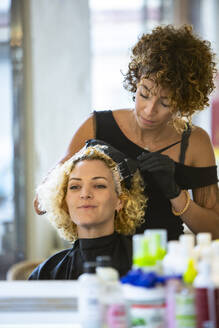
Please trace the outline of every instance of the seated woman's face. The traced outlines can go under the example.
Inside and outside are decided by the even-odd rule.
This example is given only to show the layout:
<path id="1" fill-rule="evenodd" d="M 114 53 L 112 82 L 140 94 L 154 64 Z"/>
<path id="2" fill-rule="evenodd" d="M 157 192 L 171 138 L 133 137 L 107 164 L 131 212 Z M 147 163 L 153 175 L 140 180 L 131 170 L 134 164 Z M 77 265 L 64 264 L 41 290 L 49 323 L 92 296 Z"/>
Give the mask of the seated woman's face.
<path id="1" fill-rule="evenodd" d="M 113 176 L 111 171 L 102 160 L 84 160 L 84 161 L 78 162 L 72 171 L 69 177 L 66 196 L 65 199 L 70 216 L 72 220 L 78 227 L 78 230 L 81 227 L 88 228 L 101 226 L 105 229 L 114 229 L 114 222 L 115 210 L 121 210 L 121 202 L 116 192 Z"/>

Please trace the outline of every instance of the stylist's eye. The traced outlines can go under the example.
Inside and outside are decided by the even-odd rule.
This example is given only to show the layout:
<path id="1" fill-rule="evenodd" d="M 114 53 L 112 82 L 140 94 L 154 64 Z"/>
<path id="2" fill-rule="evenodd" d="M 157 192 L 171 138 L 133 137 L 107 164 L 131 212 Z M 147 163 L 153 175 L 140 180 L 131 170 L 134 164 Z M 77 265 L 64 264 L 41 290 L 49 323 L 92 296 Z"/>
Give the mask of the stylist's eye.
<path id="1" fill-rule="evenodd" d="M 168 104 L 161 102 L 161 105 L 166 108 L 170 107 L 170 104 Z"/>
<path id="2" fill-rule="evenodd" d="M 140 96 L 145 99 L 148 99 L 150 97 L 146 94 L 140 93 Z"/>

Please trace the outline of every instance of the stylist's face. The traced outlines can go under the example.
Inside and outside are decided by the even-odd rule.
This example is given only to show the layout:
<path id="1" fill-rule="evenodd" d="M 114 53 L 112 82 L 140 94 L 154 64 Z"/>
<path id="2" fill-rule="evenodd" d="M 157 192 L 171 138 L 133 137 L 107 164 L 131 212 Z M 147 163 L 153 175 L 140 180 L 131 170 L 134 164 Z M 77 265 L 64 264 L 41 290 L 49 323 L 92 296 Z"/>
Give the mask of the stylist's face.
<path id="1" fill-rule="evenodd" d="M 136 118 L 138 124 L 141 129 L 152 129 L 150 130 L 156 129 L 162 126 L 167 124 L 167 123 L 171 118 L 173 114 L 171 112 L 171 107 L 168 98 L 168 90 L 163 89 L 161 88 L 155 89 L 155 83 L 150 79 L 142 79 L 138 84 L 136 94 L 135 112 Z"/>
<path id="2" fill-rule="evenodd" d="M 121 202 L 115 190 L 115 185 L 111 171 L 102 160 L 85 160 L 84 161 L 78 162 L 72 171 L 70 175 L 65 199 L 70 216 L 72 220 L 78 227 L 91 228 L 95 228 L 103 230 L 107 232 L 110 228 L 109 234 L 114 231 L 114 220 L 115 210 L 119 210 L 121 207 Z"/>

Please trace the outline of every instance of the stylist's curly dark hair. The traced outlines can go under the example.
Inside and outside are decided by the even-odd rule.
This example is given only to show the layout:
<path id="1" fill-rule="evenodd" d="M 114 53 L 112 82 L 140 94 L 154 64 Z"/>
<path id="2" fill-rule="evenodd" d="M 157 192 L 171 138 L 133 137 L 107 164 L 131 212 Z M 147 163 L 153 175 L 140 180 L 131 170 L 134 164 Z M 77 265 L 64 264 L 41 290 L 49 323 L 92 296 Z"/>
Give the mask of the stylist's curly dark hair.
<path id="1" fill-rule="evenodd" d="M 180 28 L 176 28 L 170 24 L 166 26 L 160 26 L 153 29 L 151 33 L 142 35 L 142 36 L 132 50 L 131 60 L 128 67 L 128 71 L 125 75 L 124 86 L 130 92 L 135 93 L 137 89 L 137 84 L 142 77 L 149 78 L 153 78 L 156 84 L 170 91 L 170 102 L 179 118 L 186 117 L 190 121 L 192 116 L 195 112 L 203 110 L 209 103 L 209 96 L 214 88 L 214 80 L 216 73 L 216 64 L 214 60 L 215 56 L 211 49 L 210 42 L 201 39 L 193 33 L 192 26 L 188 25 L 184 25 Z"/>

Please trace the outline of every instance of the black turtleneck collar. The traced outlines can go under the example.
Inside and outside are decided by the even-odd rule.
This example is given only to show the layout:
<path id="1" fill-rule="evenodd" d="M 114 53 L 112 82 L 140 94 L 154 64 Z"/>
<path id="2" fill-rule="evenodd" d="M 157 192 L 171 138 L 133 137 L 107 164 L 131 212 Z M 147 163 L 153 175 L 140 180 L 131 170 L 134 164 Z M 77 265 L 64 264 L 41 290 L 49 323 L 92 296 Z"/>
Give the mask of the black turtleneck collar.
<path id="1" fill-rule="evenodd" d="M 95 261 L 97 256 L 102 256 L 107 255 L 111 257 L 113 267 L 116 268 L 121 276 L 125 275 L 131 268 L 132 264 L 132 242 L 130 238 L 115 232 L 113 234 L 97 238 L 83 238 L 76 241 L 71 249 L 64 250 L 53 255 L 34 270 L 29 279 L 33 280 L 35 279 L 39 280 L 44 279 L 77 279 L 83 272 L 83 265 L 85 261 Z"/>
<path id="2" fill-rule="evenodd" d="M 78 239 L 78 244 L 80 249 L 84 251 L 89 250 L 95 249 L 95 250 L 107 247 L 108 246 L 113 244 L 118 236 L 118 234 L 117 232 L 113 232 L 115 233 L 109 235 L 96 238 L 84 238 Z"/>

